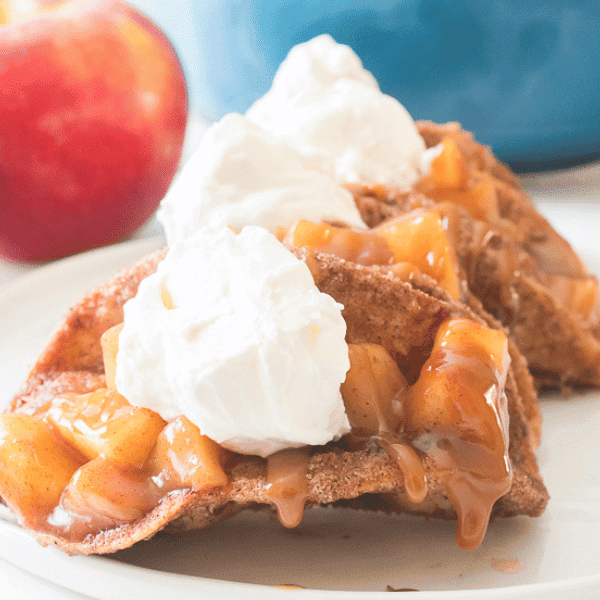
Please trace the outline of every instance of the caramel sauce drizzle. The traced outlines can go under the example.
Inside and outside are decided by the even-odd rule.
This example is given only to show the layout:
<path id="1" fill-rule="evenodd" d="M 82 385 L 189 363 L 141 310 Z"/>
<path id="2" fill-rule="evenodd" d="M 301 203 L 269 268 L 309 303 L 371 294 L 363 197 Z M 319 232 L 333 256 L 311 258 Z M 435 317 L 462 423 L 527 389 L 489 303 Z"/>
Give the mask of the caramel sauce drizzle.
<path id="1" fill-rule="evenodd" d="M 479 546 L 485 534 L 493 505 L 497 499 L 509 491 L 512 483 L 512 472 L 508 455 L 508 413 L 504 384 L 508 368 L 507 350 L 498 370 L 496 358 L 480 351 L 470 344 L 455 342 L 440 345 L 437 339 L 434 351 L 422 370 L 419 379 L 410 390 L 404 406 L 405 418 L 404 428 L 410 433 L 414 444 L 428 454 L 442 471 L 449 499 L 456 508 L 458 519 L 456 542 L 462 549 L 473 549 Z"/>
<path id="2" fill-rule="evenodd" d="M 409 501 L 414 504 L 419 504 L 425 500 L 428 492 L 428 487 L 425 472 L 421 460 L 415 450 L 401 433 L 395 433 L 391 431 L 381 431 L 380 433 L 372 437 L 396 464 L 402 472 L 405 492 Z"/>
<path id="3" fill-rule="evenodd" d="M 301 522 L 306 501 L 309 497 L 307 473 L 310 459 L 310 446 L 282 450 L 271 455 L 267 458 L 266 481 L 266 494 L 276 506 L 279 520 L 286 528 L 294 528 Z"/>

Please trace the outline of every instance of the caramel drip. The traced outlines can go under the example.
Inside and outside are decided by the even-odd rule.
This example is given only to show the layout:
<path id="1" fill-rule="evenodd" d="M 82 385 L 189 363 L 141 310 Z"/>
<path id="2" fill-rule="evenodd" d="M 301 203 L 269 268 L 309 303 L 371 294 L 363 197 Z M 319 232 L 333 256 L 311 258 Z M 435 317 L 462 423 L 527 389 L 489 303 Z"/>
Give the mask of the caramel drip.
<path id="1" fill-rule="evenodd" d="M 486 531 L 493 504 L 511 488 L 512 474 L 507 454 L 507 445 L 502 434 L 504 430 L 500 410 L 506 410 L 506 397 L 498 398 L 500 391 L 500 382 L 485 382 L 480 370 L 484 367 L 472 358 L 466 360 L 466 369 L 460 369 L 460 378 L 466 383 L 456 386 L 454 400 L 461 422 L 448 426 L 432 427 L 431 431 L 436 439 L 435 447 L 426 451 L 443 470 L 448 496 L 455 508 L 458 516 L 456 542 L 463 549 L 470 550 L 480 545 Z M 472 394 L 480 397 L 481 404 L 474 410 L 470 410 L 460 403 Z M 448 353 L 442 359 L 445 365 L 437 364 L 438 370 L 450 364 L 452 368 L 462 362 L 459 358 Z M 471 371 L 471 378 L 466 371 Z"/>
<path id="2" fill-rule="evenodd" d="M 499 372 L 484 354 L 471 345 L 449 343 L 436 348 L 424 367 L 418 380 L 410 390 L 405 408 L 407 429 L 418 428 L 413 443 L 431 457 L 443 474 L 449 498 L 458 514 L 457 543 L 462 549 L 474 549 L 480 544 L 485 534 L 493 504 L 511 488 L 512 474 L 508 453 L 508 417 L 506 396 L 503 389 L 508 363 Z"/>
<path id="3" fill-rule="evenodd" d="M 282 450 L 271 455 L 267 459 L 266 482 L 267 496 L 272 500 L 276 507 L 279 520 L 285 527 L 294 528 L 301 522 L 306 501 L 309 497 L 308 488 L 307 472 L 310 458 L 310 447 L 305 447 Z"/>
<path id="4" fill-rule="evenodd" d="M 416 452 L 409 442 L 403 438 L 402 434 L 397 434 L 390 431 L 383 431 L 372 437 L 396 464 L 400 469 L 402 473 L 404 486 L 406 495 L 409 501 L 414 504 L 419 504 L 424 501 L 428 491 L 427 481 L 424 469 L 420 459 Z"/>
<path id="5" fill-rule="evenodd" d="M 508 492 L 511 486 L 510 469 L 508 464 L 506 469 L 495 474 L 489 473 L 484 477 L 474 469 L 465 469 L 461 462 L 461 455 L 454 458 L 454 469 L 449 471 L 446 480 L 447 491 L 449 499 L 456 508 L 458 521 L 456 539 L 458 546 L 466 550 L 475 549 L 481 544 L 486 533 L 492 508 L 496 500 Z"/>

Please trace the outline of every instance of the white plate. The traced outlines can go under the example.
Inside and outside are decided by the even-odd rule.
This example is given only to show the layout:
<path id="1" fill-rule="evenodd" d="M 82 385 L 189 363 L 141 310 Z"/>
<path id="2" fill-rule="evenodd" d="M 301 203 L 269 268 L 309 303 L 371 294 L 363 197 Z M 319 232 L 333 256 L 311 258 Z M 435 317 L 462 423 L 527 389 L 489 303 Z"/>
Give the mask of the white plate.
<path id="1" fill-rule="evenodd" d="M 600 598 L 600 394 L 593 392 L 564 399 L 557 397 L 544 398 L 542 408 L 546 426 L 538 460 L 552 500 L 540 519 L 519 518 L 494 521 L 481 547 L 473 552 L 460 551 L 453 542 L 455 523 L 411 517 L 395 517 L 338 510 L 309 510 L 301 526 L 292 532 L 284 529 L 265 512 L 243 514 L 206 531 L 174 536 L 163 534 L 110 557 L 68 557 L 54 549 L 42 548 L 3 511 L 0 523 L 0 557 L 55 584 L 98 599 L 163 600 L 166 596 L 187 599 L 237 599 L 304 598 L 330 600 L 345 598 L 389 598 L 385 586 L 423 590 L 417 597 L 423 600 L 542 598 L 546 600 Z M 98 250 L 56 263 L 0 288 L 1 341 L 0 350 L 0 404 L 8 402 L 64 311 L 92 286 L 108 279 L 118 270 L 162 244 L 158 238 Z M 591 269 L 600 273 L 600 245 L 586 251 Z M 286 592 L 271 586 L 289 582 L 312 589 Z"/>

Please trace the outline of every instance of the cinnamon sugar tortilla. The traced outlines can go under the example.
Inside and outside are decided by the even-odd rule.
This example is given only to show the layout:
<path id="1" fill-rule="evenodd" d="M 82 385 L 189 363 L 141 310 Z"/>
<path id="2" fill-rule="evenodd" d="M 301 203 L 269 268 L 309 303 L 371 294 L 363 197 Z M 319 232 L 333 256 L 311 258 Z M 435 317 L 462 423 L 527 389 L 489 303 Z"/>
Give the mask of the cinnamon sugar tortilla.
<path id="1" fill-rule="evenodd" d="M 407 369 L 412 358 L 431 347 L 436 328 L 444 318 L 465 316 L 499 326 L 476 306 L 470 308 L 454 301 L 425 276 L 402 281 L 381 269 L 361 267 L 332 256 L 296 251 L 308 261 L 318 287 L 343 303 L 349 342 L 369 341 L 383 344 Z M 57 394 L 69 391 L 83 393 L 104 385 L 100 336 L 105 330 L 123 320 L 123 304 L 135 294 L 140 281 L 155 270 L 164 253 L 162 249 L 118 274 L 112 281 L 93 290 L 72 308 L 44 350 L 22 388 L 10 405 L 10 411 L 31 411 Z M 429 485 L 428 497 L 419 505 L 410 504 L 404 492 L 401 472 L 382 450 L 374 445 L 350 451 L 338 443 L 313 449 L 308 472 L 309 494 L 308 507 L 364 497 L 372 509 L 455 518 L 456 512 L 447 497 L 441 473 L 427 456 L 423 460 Z M 175 530 L 203 528 L 245 508 L 272 504 L 265 487 L 265 460 L 249 456 L 228 471 L 230 486 L 210 493 L 198 493 L 187 490 L 171 492 L 147 515 L 128 524 L 88 537 L 83 542 L 70 542 L 54 535 L 32 532 L 41 544 L 57 546 L 69 554 L 107 553 L 128 547 L 166 527 Z M 494 505 L 493 516 L 540 515 L 548 498 L 535 461 L 530 423 L 535 425 L 537 410 L 535 391 L 517 350 L 510 348 L 516 367 L 509 374 L 506 387 L 510 417 L 510 455 L 514 476 L 511 490 Z"/>

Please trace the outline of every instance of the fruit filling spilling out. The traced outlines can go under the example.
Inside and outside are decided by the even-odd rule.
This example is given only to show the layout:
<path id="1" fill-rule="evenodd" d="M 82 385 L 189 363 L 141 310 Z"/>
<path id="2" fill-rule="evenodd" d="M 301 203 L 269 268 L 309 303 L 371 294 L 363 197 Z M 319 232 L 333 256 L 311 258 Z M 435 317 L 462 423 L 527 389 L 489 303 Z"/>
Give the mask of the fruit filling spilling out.
<path id="1" fill-rule="evenodd" d="M 418 209 L 406 215 L 387 221 L 377 227 L 367 231 L 350 229 L 323 223 L 314 223 L 304 220 L 298 221 L 283 238 L 285 242 L 294 247 L 305 247 L 337 256 L 361 265 L 377 265 L 386 266 L 397 275 L 404 279 L 415 273 L 424 273 L 432 278 L 456 300 L 460 297 L 461 287 L 457 261 L 447 232 L 448 222 L 441 212 Z"/>

